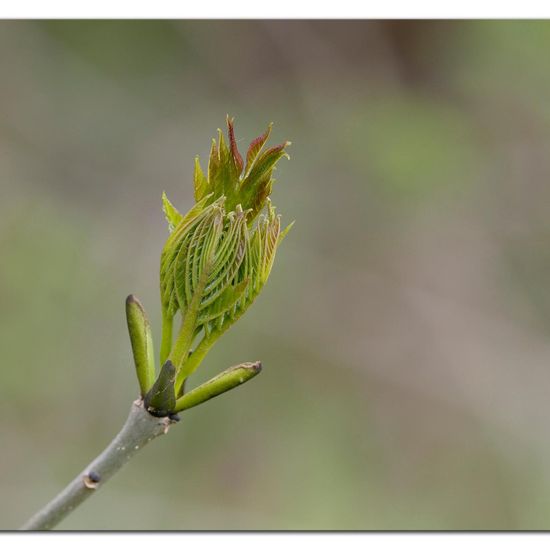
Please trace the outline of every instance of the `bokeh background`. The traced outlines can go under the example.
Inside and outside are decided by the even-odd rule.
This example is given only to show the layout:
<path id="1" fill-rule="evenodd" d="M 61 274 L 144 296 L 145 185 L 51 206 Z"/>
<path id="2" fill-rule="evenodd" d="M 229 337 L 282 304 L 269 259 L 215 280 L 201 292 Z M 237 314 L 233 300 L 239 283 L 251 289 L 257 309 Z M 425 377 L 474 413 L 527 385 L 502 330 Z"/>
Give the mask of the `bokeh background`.
<path id="1" fill-rule="evenodd" d="M 163 190 L 182 211 L 192 206 L 192 167 L 195 154 L 206 160 L 210 141 L 228 113 L 234 115 L 241 149 L 274 120 L 273 143 L 292 139 L 291 160 L 280 162 L 273 199 L 285 221 L 298 220 L 279 253 L 269 284 L 248 314 L 219 342 L 194 380 L 198 383 L 236 362 L 262 359 L 263 375 L 237 390 L 186 413 L 177 429 L 148 447 L 94 497 L 61 524 L 63 529 L 286 529 L 550 529 L 550 123 L 550 22 L 340 21 L 7 21 L 0 23 L 0 259 L 0 529 L 15 529 L 55 494 L 103 448 L 120 427 L 137 392 L 125 324 L 124 299 L 132 291 L 144 301 L 159 339 L 158 260 L 167 232 L 159 201 Z"/>

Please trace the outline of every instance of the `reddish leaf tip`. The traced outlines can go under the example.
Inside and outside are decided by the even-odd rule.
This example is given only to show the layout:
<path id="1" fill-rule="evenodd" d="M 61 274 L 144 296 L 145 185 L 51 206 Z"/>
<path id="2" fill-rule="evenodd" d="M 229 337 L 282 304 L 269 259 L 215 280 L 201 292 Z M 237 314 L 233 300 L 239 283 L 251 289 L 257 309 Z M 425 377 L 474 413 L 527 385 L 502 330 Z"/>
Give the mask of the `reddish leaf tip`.
<path id="1" fill-rule="evenodd" d="M 239 174 L 243 171 L 243 160 L 241 155 L 238 149 L 234 133 L 234 119 L 229 117 L 227 114 L 227 119 L 228 133 L 230 144 L 230 148 L 232 156 Z"/>

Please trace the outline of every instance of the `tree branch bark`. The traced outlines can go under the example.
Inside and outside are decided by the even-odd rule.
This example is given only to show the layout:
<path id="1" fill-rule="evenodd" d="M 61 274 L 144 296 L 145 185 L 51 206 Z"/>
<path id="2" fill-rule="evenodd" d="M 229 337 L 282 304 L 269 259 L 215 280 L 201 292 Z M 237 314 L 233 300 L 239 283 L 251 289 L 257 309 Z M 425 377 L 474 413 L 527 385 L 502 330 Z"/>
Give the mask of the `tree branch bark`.
<path id="1" fill-rule="evenodd" d="M 22 530 L 48 530 L 53 528 L 86 499 L 94 493 L 144 446 L 153 439 L 166 433 L 173 422 L 169 417 L 158 418 L 153 416 L 144 409 L 142 400 L 138 400 L 133 403 L 127 420 L 121 430 L 105 450 L 94 460 L 58 495 L 21 527 Z"/>

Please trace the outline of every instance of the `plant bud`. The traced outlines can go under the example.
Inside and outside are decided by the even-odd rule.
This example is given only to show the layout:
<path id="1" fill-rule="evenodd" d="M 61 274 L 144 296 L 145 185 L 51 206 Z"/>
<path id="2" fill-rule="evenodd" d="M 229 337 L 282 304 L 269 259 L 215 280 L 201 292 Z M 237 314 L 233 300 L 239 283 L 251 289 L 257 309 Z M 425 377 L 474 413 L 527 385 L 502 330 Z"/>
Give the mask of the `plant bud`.
<path id="1" fill-rule="evenodd" d="M 142 398 L 153 385 L 155 378 L 155 369 L 154 360 L 153 343 L 149 321 L 146 316 L 143 306 L 135 296 L 129 295 L 126 300 L 126 314 L 128 327 L 136 372 Z"/>

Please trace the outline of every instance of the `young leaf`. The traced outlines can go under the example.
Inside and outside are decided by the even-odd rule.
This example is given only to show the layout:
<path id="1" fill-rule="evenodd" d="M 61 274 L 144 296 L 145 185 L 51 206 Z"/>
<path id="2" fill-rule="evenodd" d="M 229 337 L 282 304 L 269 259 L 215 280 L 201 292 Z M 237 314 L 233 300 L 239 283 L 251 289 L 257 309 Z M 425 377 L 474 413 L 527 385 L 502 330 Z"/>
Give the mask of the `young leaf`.
<path id="1" fill-rule="evenodd" d="M 243 160 L 238 149 L 235 138 L 234 133 L 234 127 L 233 125 L 234 119 L 227 116 L 228 135 L 230 142 L 230 149 L 235 168 L 237 175 L 240 175 L 243 169 Z"/>
<path id="2" fill-rule="evenodd" d="M 280 228 L 280 216 L 275 216 L 275 209 L 268 199 L 268 216 L 262 225 L 262 255 L 261 276 L 262 284 L 266 282 L 269 276 L 274 260 L 277 247 L 279 242 Z"/>
<path id="3" fill-rule="evenodd" d="M 290 231 L 294 225 L 295 223 L 295 221 L 293 221 L 280 233 L 277 245 L 278 246 L 280 245 Z"/>
<path id="4" fill-rule="evenodd" d="M 202 309 L 199 314 L 198 320 L 201 325 L 211 321 L 214 321 L 220 317 L 227 314 L 230 315 L 233 307 L 242 296 L 248 285 L 248 280 L 243 280 L 243 281 L 225 288 L 216 300 L 209 306 Z"/>
<path id="5" fill-rule="evenodd" d="M 292 143 L 288 141 L 271 148 L 262 153 L 255 161 L 248 176 L 243 181 L 243 188 L 261 178 L 271 171 L 280 158 L 284 156 L 290 158 L 284 149 Z"/>
<path id="6" fill-rule="evenodd" d="M 261 150 L 271 134 L 272 128 L 273 123 L 270 123 L 265 133 L 262 135 L 256 138 L 250 143 L 249 148 L 247 152 L 246 159 L 245 177 L 249 174 L 256 159 Z"/>
<path id="7" fill-rule="evenodd" d="M 200 164 L 198 155 L 195 159 L 194 180 L 194 193 L 195 201 L 198 202 L 200 201 L 210 192 L 207 178 L 203 174 Z"/>
<path id="8" fill-rule="evenodd" d="M 213 183 L 217 178 L 220 166 L 220 162 L 216 140 L 212 139 L 211 149 L 210 153 L 207 173 L 208 185 L 210 192 L 214 193 L 214 198 L 217 198 L 216 190 L 215 189 Z"/>
<path id="9" fill-rule="evenodd" d="M 273 180 L 272 176 L 276 163 L 284 156 L 289 157 L 285 149 L 291 142 L 285 142 L 262 153 L 257 157 L 250 171 L 242 181 L 240 189 L 240 197 L 242 204 L 251 209 L 251 213 L 249 217 L 249 224 L 254 220 L 264 207 L 269 196 L 272 190 Z"/>
<path id="10" fill-rule="evenodd" d="M 223 291 L 234 279 L 238 271 L 243 260 L 246 248 L 246 242 L 248 237 L 246 223 L 246 213 L 239 209 L 235 212 L 230 212 L 227 216 L 227 225 L 215 255 L 212 266 L 207 282 L 204 288 L 203 296 L 201 300 L 201 307 L 209 306 Z"/>
<path id="11" fill-rule="evenodd" d="M 169 237 L 161 253 L 160 272 L 161 302 L 164 317 L 171 320 L 180 308 L 181 310 L 181 305 L 178 301 L 176 290 L 175 267 L 175 262 L 181 247 L 187 244 L 190 234 L 195 226 L 205 217 L 209 215 L 209 208 L 217 204 L 223 203 L 223 198 L 209 206 L 205 208 L 206 202 L 211 198 L 211 194 L 206 196 L 189 211 L 183 218 L 179 224 Z"/>
<path id="12" fill-rule="evenodd" d="M 180 309 L 186 313 L 197 292 L 199 296 L 196 300 L 198 305 L 207 282 L 213 265 L 216 251 L 216 246 L 221 236 L 224 213 L 223 205 L 214 202 L 204 211 L 203 215 L 197 218 L 184 237 L 175 258 L 174 268 L 175 290 Z"/>
<path id="13" fill-rule="evenodd" d="M 183 216 L 179 212 L 172 204 L 167 197 L 164 191 L 162 195 L 163 207 L 163 211 L 165 215 L 167 221 L 169 225 L 169 232 L 172 233 L 182 220 Z"/>

